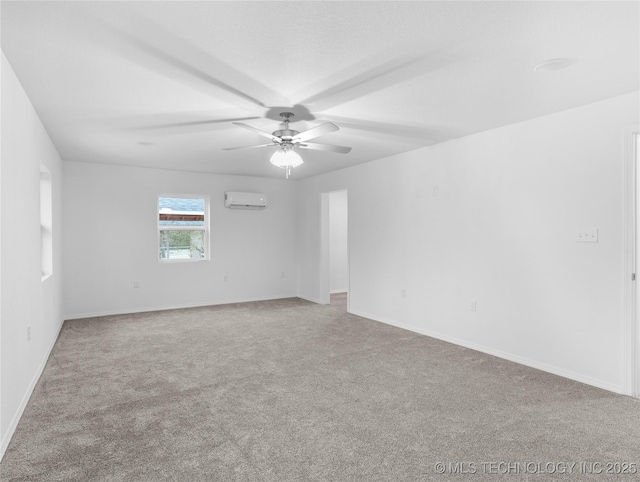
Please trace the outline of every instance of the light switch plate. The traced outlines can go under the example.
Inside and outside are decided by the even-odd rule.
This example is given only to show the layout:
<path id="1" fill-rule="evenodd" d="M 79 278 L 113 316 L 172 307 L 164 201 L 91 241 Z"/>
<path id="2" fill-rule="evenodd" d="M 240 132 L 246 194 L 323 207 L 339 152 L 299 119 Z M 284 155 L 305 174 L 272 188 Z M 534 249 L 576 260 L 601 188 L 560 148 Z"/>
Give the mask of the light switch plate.
<path id="1" fill-rule="evenodd" d="M 577 231 L 576 242 L 591 243 L 598 243 L 598 228 L 582 228 Z"/>

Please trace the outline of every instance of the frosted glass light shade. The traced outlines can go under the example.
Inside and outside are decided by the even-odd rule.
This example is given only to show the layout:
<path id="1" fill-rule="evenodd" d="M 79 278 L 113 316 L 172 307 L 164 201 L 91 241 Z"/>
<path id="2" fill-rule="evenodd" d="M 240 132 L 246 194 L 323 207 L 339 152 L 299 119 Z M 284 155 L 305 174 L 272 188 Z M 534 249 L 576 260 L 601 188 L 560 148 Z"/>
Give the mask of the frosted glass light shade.
<path id="1" fill-rule="evenodd" d="M 281 149 L 274 153 L 270 160 L 270 162 L 274 165 L 282 168 L 286 167 L 290 167 L 292 168 L 301 165 L 303 161 L 300 155 L 294 151 L 290 149 L 285 150 Z"/>

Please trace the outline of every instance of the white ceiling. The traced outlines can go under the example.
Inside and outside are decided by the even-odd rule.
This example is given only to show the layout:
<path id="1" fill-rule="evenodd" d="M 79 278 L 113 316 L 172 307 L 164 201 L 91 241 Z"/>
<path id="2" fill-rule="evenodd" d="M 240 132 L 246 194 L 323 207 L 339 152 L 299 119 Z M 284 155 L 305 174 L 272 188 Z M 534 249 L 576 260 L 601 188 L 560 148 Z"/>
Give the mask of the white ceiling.
<path id="1" fill-rule="evenodd" d="M 313 142 L 353 146 L 350 154 L 301 150 L 305 163 L 294 170 L 293 179 L 307 177 L 634 91 L 639 89 L 639 2 L 400 2 L 396 1 L 368 2 L 219 2 L 1 2 L 2 49 L 16 72 L 63 159 L 206 172 L 282 177 L 284 172 L 267 162 L 274 148 L 228 151 L 221 148 L 266 143 L 264 138 L 231 124 L 233 118 L 270 132 L 279 128 L 279 112 L 288 110 L 298 114 L 292 127 L 299 131 L 333 120 L 342 130 L 317 138 Z M 569 68 L 555 73 L 533 73 L 534 65 L 557 56 L 571 60 Z"/>

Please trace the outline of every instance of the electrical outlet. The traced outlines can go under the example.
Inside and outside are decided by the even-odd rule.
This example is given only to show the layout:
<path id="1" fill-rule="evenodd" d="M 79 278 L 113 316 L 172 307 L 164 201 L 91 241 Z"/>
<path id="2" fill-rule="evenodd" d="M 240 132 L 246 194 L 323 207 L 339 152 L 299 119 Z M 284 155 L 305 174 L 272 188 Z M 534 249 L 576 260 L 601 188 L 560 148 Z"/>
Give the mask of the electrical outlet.
<path id="1" fill-rule="evenodd" d="M 598 243 L 598 228 L 582 228 L 577 231 L 576 242 L 591 243 Z"/>
<path id="2" fill-rule="evenodd" d="M 438 186 L 433 186 L 432 191 L 432 196 L 438 196 Z"/>
<path id="3" fill-rule="evenodd" d="M 141 286 L 141 282 L 139 280 L 135 280 L 133 284 L 134 288 L 140 288 Z"/>
<path id="4" fill-rule="evenodd" d="M 285 278 L 285 272 L 283 272 L 285 271 L 281 272 L 281 278 Z"/>
<path id="5" fill-rule="evenodd" d="M 30 341 L 31 339 L 31 328 L 29 325 L 27 328 L 27 341 Z"/>
<path id="6" fill-rule="evenodd" d="M 228 275 L 225 274 L 223 277 L 223 281 L 226 282 L 228 281 Z"/>
<path id="7" fill-rule="evenodd" d="M 475 300 L 471 300 L 470 303 L 469 308 L 470 306 L 470 311 L 476 312 L 477 310 L 477 301 Z"/>
<path id="8" fill-rule="evenodd" d="M 402 289 L 401 293 L 401 297 L 404 298 L 406 298 L 406 289 Z"/>

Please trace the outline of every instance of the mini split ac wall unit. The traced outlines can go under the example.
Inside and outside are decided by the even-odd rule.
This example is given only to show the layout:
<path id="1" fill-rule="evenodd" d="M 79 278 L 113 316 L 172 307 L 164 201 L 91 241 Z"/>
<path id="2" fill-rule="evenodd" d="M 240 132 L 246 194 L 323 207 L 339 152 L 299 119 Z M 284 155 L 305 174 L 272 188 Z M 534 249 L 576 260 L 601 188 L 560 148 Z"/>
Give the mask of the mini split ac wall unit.
<path id="1" fill-rule="evenodd" d="M 230 191 L 225 193 L 225 207 L 233 209 L 263 209 L 267 207 L 267 198 L 265 194 L 261 193 L 237 192 Z"/>

